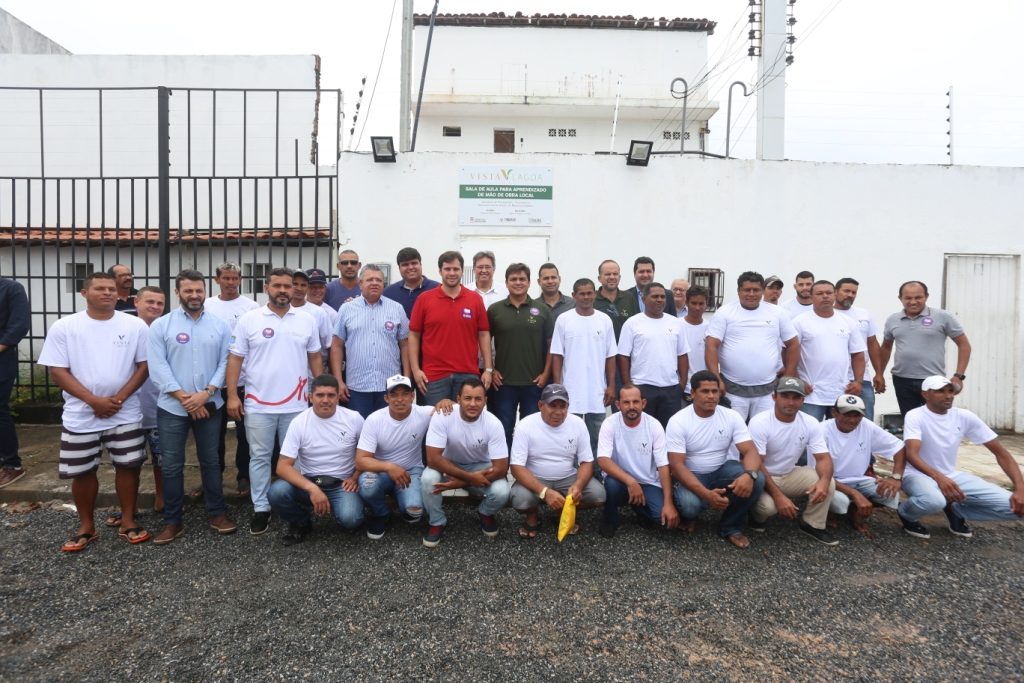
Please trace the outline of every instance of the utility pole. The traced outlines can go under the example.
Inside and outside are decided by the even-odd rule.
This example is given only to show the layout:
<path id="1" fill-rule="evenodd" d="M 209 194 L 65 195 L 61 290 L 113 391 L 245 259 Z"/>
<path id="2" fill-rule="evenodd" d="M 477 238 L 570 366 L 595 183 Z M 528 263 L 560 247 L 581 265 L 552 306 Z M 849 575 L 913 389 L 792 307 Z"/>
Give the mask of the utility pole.
<path id="1" fill-rule="evenodd" d="M 410 136 L 411 114 L 411 86 L 413 38 L 413 24 L 414 0 L 403 0 L 403 15 L 401 53 L 400 88 L 400 119 L 399 152 L 407 152 L 411 149 Z"/>
<path id="2" fill-rule="evenodd" d="M 761 28 L 761 48 L 758 62 L 757 99 L 757 131 L 756 154 L 757 159 L 784 160 L 785 106 L 785 85 L 787 22 L 786 0 L 760 0 L 761 8 L 760 24 Z"/>

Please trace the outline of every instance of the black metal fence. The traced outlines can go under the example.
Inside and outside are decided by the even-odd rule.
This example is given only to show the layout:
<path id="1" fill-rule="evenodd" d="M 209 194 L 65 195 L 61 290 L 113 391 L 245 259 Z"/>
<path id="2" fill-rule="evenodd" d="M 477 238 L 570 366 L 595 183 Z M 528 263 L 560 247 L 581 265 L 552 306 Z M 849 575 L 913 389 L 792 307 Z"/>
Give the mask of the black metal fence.
<path id="1" fill-rule="evenodd" d="M 35 365 L 47 328 L 60 317 L 85 308 L 79 292 L 85 275 L 123 263 L 135 273 L 135 286 L 156 285 L 166 292 L 171 306 L 173 276 L 183 268 L 196 268 L 211 277 L 219 263 L 234 262 L 243 269 L 243 294 L 256 298 L 261 294 L 263 274 L 273 267 L 320 267 L 330 272 L 336 243 L 337 190 L 336 161 L 340 152 L 341 96 L 340 90 L 300 89 L 110 88 L 0 88 L 0 275 L 18 280 L 29 294 L 33 328 L 19 350 L 21 366 L 15 401 L 48 402 L 59 394 L 44 368 Z M 327 168 L 320 167 L 320 108 L 333 97 L 335 106 L 324 119 L 335 121 Z M 211 278 L 210 295 L 217 293 Z"/>

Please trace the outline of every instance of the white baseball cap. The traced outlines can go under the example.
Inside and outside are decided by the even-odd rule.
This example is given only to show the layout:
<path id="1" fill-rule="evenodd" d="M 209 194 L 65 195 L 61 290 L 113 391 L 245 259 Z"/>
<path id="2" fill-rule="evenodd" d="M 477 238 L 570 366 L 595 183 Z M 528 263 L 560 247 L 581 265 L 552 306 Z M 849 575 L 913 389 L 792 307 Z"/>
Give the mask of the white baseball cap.
<path id="1" fill-rule="evenodd" d="M 410 389 L 414 389 L 411 381 L 408 377 L 401 375 L 396 375 L 387 379 L 386 384 L 386 392 L 390 393 L 395 388 L 399 386 L 404 386 Z"/>
<path id="2" fill-rule="evenodd" d="M 939 390 L 948 385 L 952 385 L 951 380 L 941 375 L 933 375 L 923 380 L 921 391 Z"/>
<path id="3" fill-rule="evenodd" d="M 862 415 L 866 415 L 866 406 L 863 400 L 857 396 L 849 394 L 842 394 L 837 399 L 833 407 L 841 413 L 857 412 Z"/>

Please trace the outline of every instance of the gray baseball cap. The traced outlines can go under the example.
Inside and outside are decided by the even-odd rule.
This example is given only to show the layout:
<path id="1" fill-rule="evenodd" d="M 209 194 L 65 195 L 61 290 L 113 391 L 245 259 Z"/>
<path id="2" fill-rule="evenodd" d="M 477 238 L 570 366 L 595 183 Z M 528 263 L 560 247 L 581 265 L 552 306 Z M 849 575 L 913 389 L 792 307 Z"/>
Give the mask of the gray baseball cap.
<path id="1" fill-rule="evenodd" d="M 783 376 L 778 379 L 775 391 L 778 393 L 796 393 L 802 396 L 807 396 L 808 393 L 806 383 L 802 380 L 796 377 Z"/>
<path id="2" fill-rule="evenodd" d="M 549 384 L 543 389 L 541 396 L 541 401 L 547 404 L 550 404 L 556 401 L 563 401 L 567 403 L 569 402 L 569 396 L 565 387 L 560 384 Z"/>
<path id="3" fill-rule="evenodd" d="M 866 406 L 863 400 L 857 396 L 849 394 L 842 394 L 837 399 L 833 407 L 841 413 L 857 412 L 862 415 L 866 415 Z"/>

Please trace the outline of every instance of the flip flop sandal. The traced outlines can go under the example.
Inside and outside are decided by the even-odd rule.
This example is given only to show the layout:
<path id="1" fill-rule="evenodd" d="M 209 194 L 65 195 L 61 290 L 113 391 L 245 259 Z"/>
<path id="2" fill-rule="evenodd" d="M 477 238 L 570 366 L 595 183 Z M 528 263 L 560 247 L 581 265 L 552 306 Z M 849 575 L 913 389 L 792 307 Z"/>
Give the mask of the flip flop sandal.
<path id="1" fill-rule="evenodd" d="M 541 527 L 540 521 L 539 523 L 533 525 L 525 524 L 519 529 L 518 534 L 520 538 L 527 539 L 535 539 Z"/>
<path id="2" fill-rule="evenodd" d="M 61 548 L 62 552 L 80 552 L 86 549 L 92 543 L 100 539 L 96 533 L 80 533 L 65 541 Z M 84 539 L 86 543 L 81 543 Z"/>
<path id="3" fill-rule="evenodd" d="M 119 533 L 119 537 L 131 544 L 139 544 L 150 540 L 150 533 L 141 527 L 133 527 L 128 529 L 122 529 Z M 135 533 L 135 537 L 131 535 Z"/>
<path id="4" fill-rule="evenodd" d="M 121 522 L 122 516 L 122 512 L 118 511 L 110 514 L 104 521 L 104 525 L 107 527 L 119 527 Z"/>

